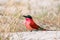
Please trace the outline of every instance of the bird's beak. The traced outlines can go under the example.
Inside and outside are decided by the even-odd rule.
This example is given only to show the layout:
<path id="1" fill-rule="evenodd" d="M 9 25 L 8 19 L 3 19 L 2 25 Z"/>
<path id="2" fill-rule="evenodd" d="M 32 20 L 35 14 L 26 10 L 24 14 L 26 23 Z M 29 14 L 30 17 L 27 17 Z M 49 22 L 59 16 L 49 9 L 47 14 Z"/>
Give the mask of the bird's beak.
<path id="1" fill-rule="evenodd" d="M 27 18 L 26 17 L 28 16 L 23 15 L 23 17 Z"/>

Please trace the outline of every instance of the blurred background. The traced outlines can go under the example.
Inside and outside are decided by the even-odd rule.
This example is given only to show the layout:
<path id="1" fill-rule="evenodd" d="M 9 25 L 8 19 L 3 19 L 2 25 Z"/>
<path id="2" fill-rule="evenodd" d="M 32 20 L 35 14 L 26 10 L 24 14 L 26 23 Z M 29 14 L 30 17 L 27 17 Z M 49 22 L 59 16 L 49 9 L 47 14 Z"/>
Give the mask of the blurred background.
<path id="1" fill-rule="evenodd" d="M 33 19 L 36 23 L 37 24 L 44 28 L 49 29 L 47 30 L 52 30 L 59 31 L 60 29 L 60 0 L 0 0 L 0 32 L 18 32 L 29 31 L 27 30 L 26 29 L 26 28 L 24 24 L 25 18 L 21 17 L 24 15 L 30 15 L 34 18 Z"/>

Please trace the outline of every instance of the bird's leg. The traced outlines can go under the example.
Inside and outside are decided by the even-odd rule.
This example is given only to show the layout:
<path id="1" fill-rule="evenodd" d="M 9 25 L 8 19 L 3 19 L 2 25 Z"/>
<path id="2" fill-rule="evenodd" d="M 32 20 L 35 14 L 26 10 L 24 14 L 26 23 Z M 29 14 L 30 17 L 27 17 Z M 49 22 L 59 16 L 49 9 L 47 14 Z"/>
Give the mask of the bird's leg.
<path id="1" fill-rule="evenodd" d="M 29 31 L 32 32 L 32 30 Z"/>
<path id="2" fill-rule="evenodd" d="M 32 30 L 35 31 L 39 31 L 36 29 Z"/>

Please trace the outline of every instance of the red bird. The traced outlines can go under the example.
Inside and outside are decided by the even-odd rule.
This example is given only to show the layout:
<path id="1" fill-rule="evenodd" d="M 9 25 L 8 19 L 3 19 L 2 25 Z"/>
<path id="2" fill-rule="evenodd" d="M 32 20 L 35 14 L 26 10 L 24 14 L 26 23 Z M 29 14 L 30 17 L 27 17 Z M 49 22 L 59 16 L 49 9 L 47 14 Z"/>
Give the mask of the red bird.
<path id="1" fill-rule="evenodd" d="M 24 14 L 23 17 L 25 17 L 26 20 L 25 23 L 26 28 L 31 31 L 36 30 L 47 30 L 39 26 L 35 23 L 30 15 L 25 16 Z"/>

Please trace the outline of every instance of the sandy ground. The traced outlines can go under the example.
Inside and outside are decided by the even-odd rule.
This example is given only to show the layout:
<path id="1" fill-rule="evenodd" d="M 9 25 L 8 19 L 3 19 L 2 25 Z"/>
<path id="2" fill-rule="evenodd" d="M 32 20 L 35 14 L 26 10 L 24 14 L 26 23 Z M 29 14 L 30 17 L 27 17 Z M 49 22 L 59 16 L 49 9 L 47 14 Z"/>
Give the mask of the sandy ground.
<path id="1" fill-rule="evenodd" d="M 32 32 L 21 32 L 9 33 L 0 34 L 0 40 L 60 40 L 60 31 L 34 31 Z M 1 37 L 2 37 L 2 38 L 1 39 Z"/>

